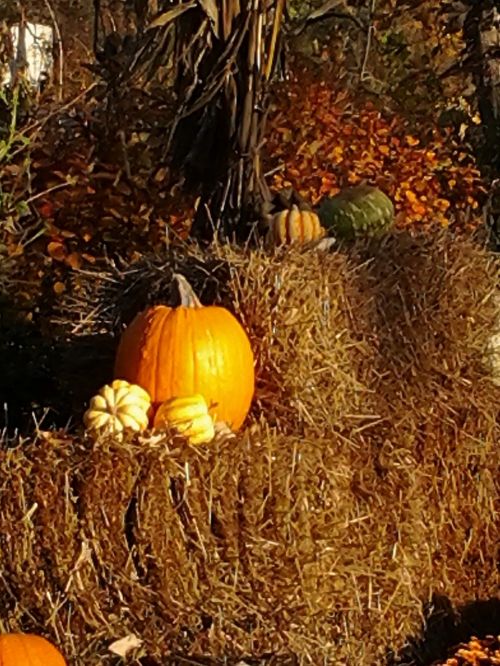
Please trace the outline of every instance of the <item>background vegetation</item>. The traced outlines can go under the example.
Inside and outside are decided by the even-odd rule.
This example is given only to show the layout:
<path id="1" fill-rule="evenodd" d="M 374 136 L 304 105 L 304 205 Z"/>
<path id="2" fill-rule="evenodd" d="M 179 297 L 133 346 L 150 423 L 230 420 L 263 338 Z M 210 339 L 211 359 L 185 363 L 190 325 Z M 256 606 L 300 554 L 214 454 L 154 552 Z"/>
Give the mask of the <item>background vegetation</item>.
<path id="1" fill-rule="evenodd" d="M 3 440 L 0 452 L 0 629 L 42 632 L 62 646 L 72 664 L 121 663 L 109 643 L 134 633 L 129 662 L 152 666 L 170 654 L 171 663 L 301 663 L 425 665 L 444 662 L 458 642 L 500 631 L 498 603 L 499 522 L 498 391 L 483 355 L 498 322 L 498 188 L 498 11 L 493 2 L 379 1 L 260 2 L 256 13 L 243 3 L 244 24 L 230 1 L 187 2 L 185 13 L 175 1 L 33 0 L 0 5 L 0 61 L 12 57 L 8 26 L 24 17 L 53 26 L 56 36 L 54 73 L 38 92 L 29 89 L 22 75 L 0 97 L 0 397 Z M 249 422 L 238 438 L 210 450 L 188 448 L 168 437 L 93 442 L 81 429 L 81 415 L 90 396 L 110 378 L 118 335 L 136 311 L 150 303 L 168 300 L 171 272 L 182 268 L 207 302 L 220 302 L 235 311 L 249 330 L 257 360 L 258 390 Z M 324 254 L 299 251 L 265 252 L 254 242 L 278 190 L 292 188 L 313 205 L 347 185 L 367 182 L 382 188 L 396 204 L 396 229 L 385 238 Z M 196 244 L 191 237 L 208 238 L 216 215 L 221 217 L 223 235 L 252 236 L 248 245 Z"/>

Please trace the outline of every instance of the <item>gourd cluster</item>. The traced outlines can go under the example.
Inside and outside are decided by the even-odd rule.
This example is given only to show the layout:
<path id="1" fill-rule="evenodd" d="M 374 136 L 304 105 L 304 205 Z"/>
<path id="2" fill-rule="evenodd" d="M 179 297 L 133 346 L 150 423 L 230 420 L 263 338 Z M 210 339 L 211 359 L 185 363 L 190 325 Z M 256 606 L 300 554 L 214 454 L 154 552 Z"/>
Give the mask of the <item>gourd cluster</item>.
<path id="1" fill-rule="evenodd" d="M 119 438 L 126 430 L 141 432 L 151 427 L 157 430 L 167 429 L 183 436 L 192 444 L 211 442 L 219 432 L 227 434 L 240 428 L 249 412 L 254 392 L 254 359 L 249 339 L 243 327 L 231 312 L 220 306 L 203 306 L 184 276 L 175 274 L 181 301 L 180 307 L 153 306 L 138 314 L 122 335 L 117 352 L 113 381 L 92 398 L 83 419 L 87 430 L 95 433 L 108 432 Z M 324 200 L 316 214 L 305 202 L 280 199 L 285 208 L 274 213 L 268 220 L 267 241 L 272 246 L 291 244 L 311 245 L 320 242 L 327 236 L 349 241 L 361 235 L 372 236 L 381 234 L 392 226 L 394 214 L 392 202 L 383 192 L 371 186 L 357 186 L 343 191 L 334 197 Z"/>
<path id="2" fill-rule="evenodd" d="M 249 339 L 242 325 L 228 309 L 218 306 L 203 306 L 184 276 L 175 274 L 182 304 L 178 307 L 153 306 L 138 314 L 122 335 L 116 355 L 113 383 L 105 386 L 91 400 L 84 417 L 85 427 L 92 432 L 109 432 L 120 438 L 125 430 L 140 432 L 151 426 L 158 430 L 167 429 L 184 436 L 192 445 L 212 441 L 218 432 L 236 431 L 241 427 L 249 411 L 254 392 L 254 359 Z"/>
<path id="3" fill-rule="evenodd" d="M 342 241 L 351 241 L 361 237 L 377 237 L 388 231 L 392 227 L 394 220 L 394 206 L 390 198 L 378 188 L 367 185 L 362 185 L 344 189 L 334 196 L 324 198 L 315 213 L 305 202 L 290 202 L 287 206 L 270 216 L 267 234 L 268 245 L 275 246 L 298 244 L 304 245 L 318 243 L 326 236 Z"/>

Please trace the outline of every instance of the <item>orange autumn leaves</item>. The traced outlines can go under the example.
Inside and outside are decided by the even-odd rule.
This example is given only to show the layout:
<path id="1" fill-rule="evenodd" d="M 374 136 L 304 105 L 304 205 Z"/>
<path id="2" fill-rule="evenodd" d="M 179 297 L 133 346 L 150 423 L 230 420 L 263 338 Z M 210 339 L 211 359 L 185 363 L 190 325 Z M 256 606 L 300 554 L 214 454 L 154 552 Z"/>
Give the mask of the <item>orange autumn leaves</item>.
<path id="1" fill-rule="evenodd" d="M 443 663 L 434 662 L 434 666 L 492 666 L 500 664 L 500 636 L 487 636 L 485 639 L 479 639 L 474 637 L 467 643 L 463 643 L 456 649 L 455 654 Z"/>
<path id="2" fill-rule="evenodd" d="M 410 130 L 408 122 L 394 114 L 380 112 L 372 103 L 356 104 L 344 93 L 340 94 L 324 82 L 305 83 L 301 78 L 301 83 L 290 82 L 280 90 L 271 115 L 266 152 L 272 157 L 272 187 L 280 189 L 292 186 L 304 197 L 316 205 L 322 197 L 334 195 L 343 187 L 364 182 L 378 186 L 390 196 L 395 203 L 397 226 L 402 227 L 420 227 L 428 228 L 453 225 L 463 229 L 476 226 L 480 221 L 477 211 L 483 190 L 479 172 L 472 157 L 453 138 L 450 132 L 431 125 Z"/>

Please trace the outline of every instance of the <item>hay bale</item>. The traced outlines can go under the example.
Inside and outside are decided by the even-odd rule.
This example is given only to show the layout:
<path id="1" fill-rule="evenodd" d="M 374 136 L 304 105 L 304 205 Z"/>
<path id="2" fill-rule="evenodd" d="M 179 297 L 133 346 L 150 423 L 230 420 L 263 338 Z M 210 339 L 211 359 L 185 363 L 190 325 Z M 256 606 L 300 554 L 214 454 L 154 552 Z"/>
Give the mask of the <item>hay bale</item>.
<path id="1" fill-rule="evenodd" d="M 440 403 L 439 391 L 448 391 L 450 384 L 472 382 L 485 377 L 483 358 L 496 323 L 494 294 L 499 272 L 492 257 L 468 240 L 455 240 L 446 234 L 433 238 L 395 233 L 378 242 L 362 243 L 347 253 L 323 253 L 283 250 L 271 255 L 263 251 L 245 251 L 218 245 L 203 253 L 194 245 L 160 258 L 146 258 L 129 267 L 103 269 L 75 277 L 75 286 L 53 320 L 66 335 L 85 337 L 107 334 L 116 338 L 131 319 L 147 305 L 160 302 L 177 305 L 177 297 L 171 278 L 174 271 L 185 273 L 205 303 L 217 302 L 234 311 L 248 329 L 257 359 L 257 390 L 254 414 L 264 413 L 271 424 L 286 427 L 324 431 L 325 425 L 339 431 L 379 421 L 406 401 L 405 392 L 414 400 Z M 73 377 L 68 358 L 68 374 Z"/>
<path id="2" fill-rule="evenodd" d="M 495 305 L 497 310 L 497 314 L 493 329 L 489 338 L 484 360 L 486 368 L 488 369 L 493 380 L 496 385 L 500 387 L 500 292 L 496 291 L 494 299 Z"/>
<path id="3" fill-rule="evenodd" d="M 0 556 L 5 573 L 0 577 L 0 621 L 4 628 L 42 628 L 58 640 L 76 664 L 112 663 L 106 644 L 131 632 L 145 639 L 144 651 L 156 658 L 170 654 L 210 655 L 215 658 L 293 654 L 304 663 L 384 664 L 389 646 L 396 652 L 421 629 L 422 605 L 438 592 L 458 605 L 478 597 L 489 598 L 497 594 L 500 484 L 498 456 L 500 391 L 486 374 L 481 361 L 496 314 L 493 295 L 499 275 L 489 256 L 469 242 L 396 236 L 358 247 L 344 255 L 281 251 L 273 255 L 215 247 L 210 262 L 229 267 L 222 297 L 246 324 L 256 353 L 258 384 L 250 425 L 234 440 L 196 449 L 166 437 L 140 436 L 120 442 L 49 433 L 0 452 Z M 119 332 L 114 300 L 129 272 L 107 279 L 106 298 L 92 305 L 100 331 Z M 168 276 L 158 278 L 156 292 L 168 294 Z M 141 305 L 136 297 L 127 318 Z"/>

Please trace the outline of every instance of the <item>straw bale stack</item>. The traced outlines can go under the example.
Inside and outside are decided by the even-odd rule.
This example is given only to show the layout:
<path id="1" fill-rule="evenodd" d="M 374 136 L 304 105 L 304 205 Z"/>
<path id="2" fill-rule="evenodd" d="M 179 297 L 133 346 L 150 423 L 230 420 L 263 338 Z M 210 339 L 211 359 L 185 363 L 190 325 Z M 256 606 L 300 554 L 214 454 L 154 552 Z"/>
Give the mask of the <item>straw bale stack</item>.
<path id="1" fill-rule="evenodd" d="M 489 378 L 482 359 L 496 316 L 494 297 L 499 272 L 491 257 L 471 243 L 443 236 L 432 239 L 396 235 L 342 253 L 279 251 L 274 253 L 214 247 L 211 256 L 185 261 L 184 270 L 200 292 L 233 308 L 248 330 L 256 353 L 258 384 L 252 414 L 246 428 L 235 439 L 203 447 L 189 447 L 181 440 L 146 433 L 120 442 L 104 439 L 94 442 L 81 433 L 43 432 L 0 452 L 0 628 L 43 630 L 64 647 L 73 664 L 113 664 L 108 643 L 133 632 L 144 641 L 136 656 L 203 655 L 219 659 L 294 654 L 299 663 L 371 666 L 384 663 L 421 631 L 423 607 L 437 592 L 457 607 L 466 602 L 498 595 L 500 510 L 499 420 L 500 388 Z M 162 271 L 157 260 L 92 278 L 93 286 L 77 284 L 58 323 L 71 334 L 116 333 L 147 301 L 171 300 L 170 274 L 180 266 L 163 258 Z M 204 261 L 220 268 L 207 277 Z"/>

